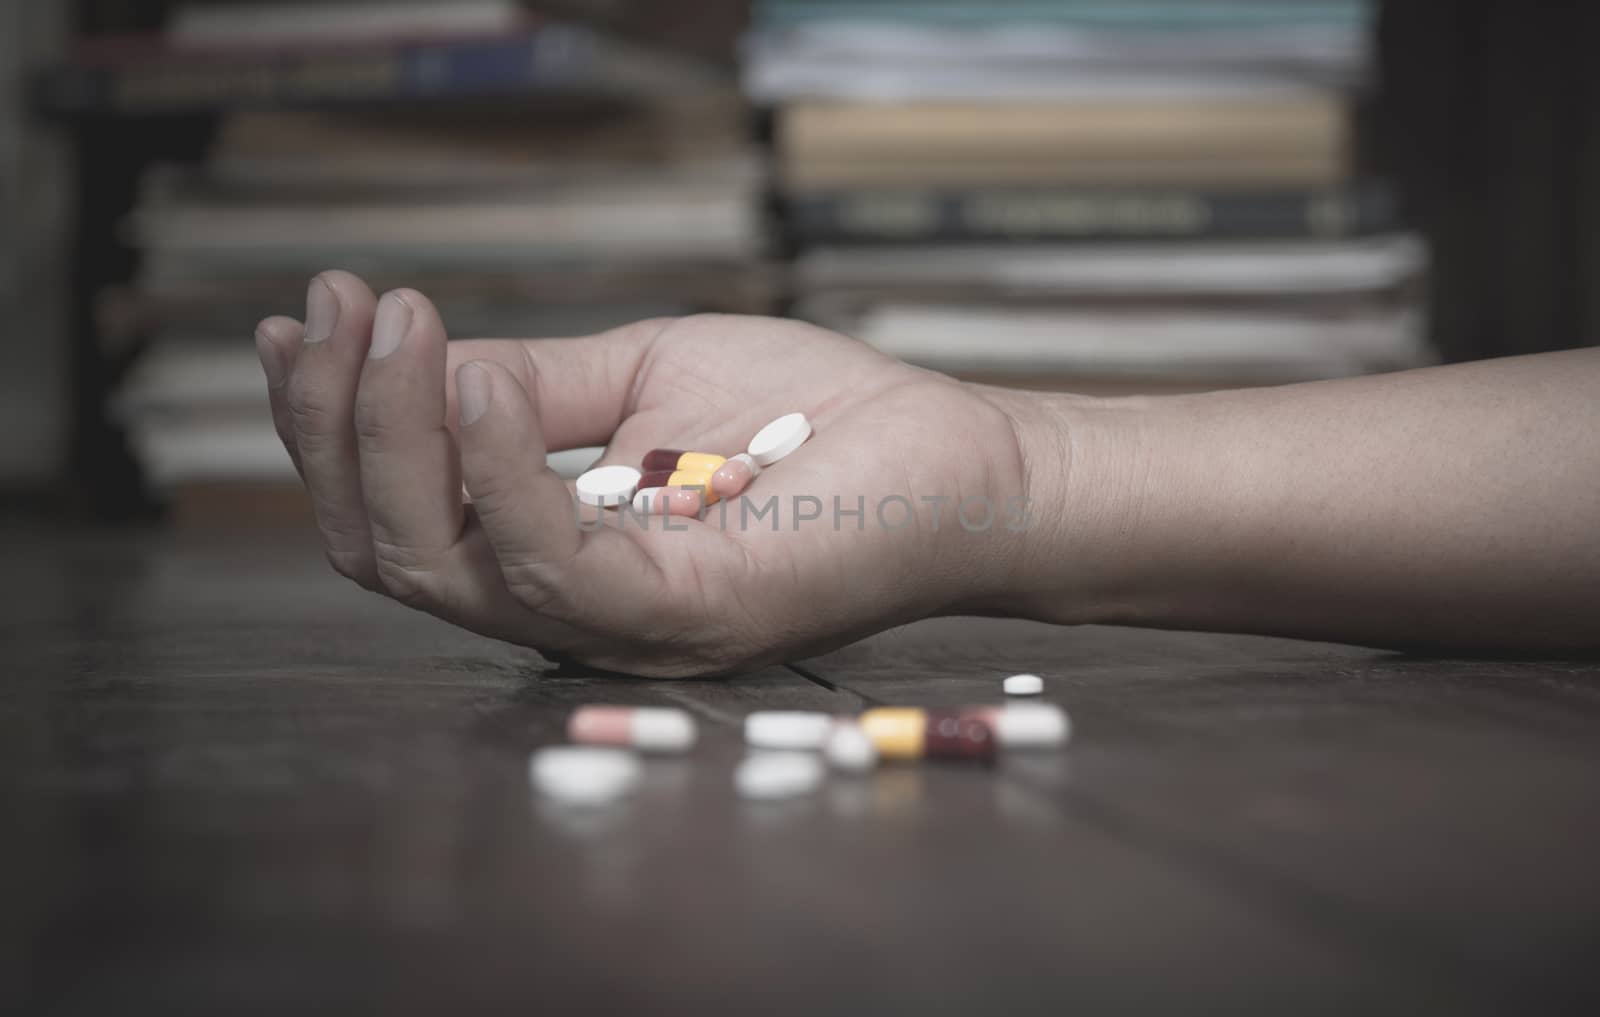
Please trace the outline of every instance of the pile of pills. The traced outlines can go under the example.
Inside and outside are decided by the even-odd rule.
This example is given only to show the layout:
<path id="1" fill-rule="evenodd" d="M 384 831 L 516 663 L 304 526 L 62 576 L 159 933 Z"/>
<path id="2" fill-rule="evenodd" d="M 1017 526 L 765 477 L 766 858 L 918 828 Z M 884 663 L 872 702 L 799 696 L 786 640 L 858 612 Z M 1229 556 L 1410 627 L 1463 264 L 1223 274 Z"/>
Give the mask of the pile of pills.
<path id="1" fill-rule="evenodd" d="M 1067 714 L 1058 705 L 1042 702 L 1015 702 L 999 706 L 976 706 L 942 710 L 896 707 L 872 708 L 853 718 L 808 711 L 764 711 L 751 714 L 744 720 L 744 741 L 752 751 L 735 771 L 734 784 L 739 795 L 755 799 L 779 799 L 808 794 L 821 785 L 827 768 L 850 775 L 871 772 L 883 761 L 947 760 L 991 764 L 1003 750 L 1057 748 L 1067 743 L 1072 730 Z M 529 764 L 533 783 L 545 794 L 572 803 L 599 804 L 627 796 L 639 782 L 639 753 L 687 753 L 699 737 L 694 719 L 680 708 L 583 706 L 570 717 L 566 733 L 574 744 L 539 750 Z M 1034 695 L 1042 690 L 1042 680 L 1034 674 L 1008 678 L 1004 687 L 1012 695 L 1019 687 Z"/>
<path id="2" fill-rule="evenodd" d="M 638 468 L 616 465 L 589 470 L 577 479 L 576 490 L 580 502 L 593 507 L 617 509 L 629 504 L 636 512 L 690 516 L 720 500 L 738 497 L 762 471 L 796 451 L 811 437 L 814 428 L 803 413 L 789 413 L 763 427 L 750 442 L 746 451 L 728 458 L 712 453 L 671 449 L 655 449 L 646 454 Z"/>

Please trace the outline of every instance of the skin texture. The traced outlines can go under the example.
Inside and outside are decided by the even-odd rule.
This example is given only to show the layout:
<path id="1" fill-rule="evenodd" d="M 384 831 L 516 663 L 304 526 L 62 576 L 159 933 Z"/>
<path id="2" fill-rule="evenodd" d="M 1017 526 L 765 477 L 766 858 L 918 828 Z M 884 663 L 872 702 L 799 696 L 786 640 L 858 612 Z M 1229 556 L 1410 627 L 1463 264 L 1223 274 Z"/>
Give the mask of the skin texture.
<path id="1" fill-rule="evenodd" d="M 1062 623 L 1102 622 L 1259 632 L 1389 645 L 1525 651 L 1590 651 L 1600 640 L 1600 351 L 1592 350 L 1346 381 L 1179 398 L 1098 400 L 972 386 L 886 358 L 854 340 L 798 322 L 721 315 L 647 321 L 588 338 L 449 342 L 433 304 L 412 290 L 376 297 L 356 276 L 330 271 L 310 283 L 307 319 L 269 318 L 256 333 L 276 426 L 311 494 L 330 563 L 365 587 L 469 629 L 611 670 L 664 677 L 728 673 L 816 653 L 913 618 L 952 613 L 1010 614 Z M 732 454 L 773 417 L 798 409 L 813 420 L 817 434 L 745 492 L 753 509 L 776 497 L 778 515 L 742 521 L 738 503 L 699 519 L 579 526 L 603 514 L 575 508 L 570 487 L 544 466 L 545 452 L 606 444 L 605 464 L 636 465 L 650 448 L 671 447 Z M 796 507 L 821 518 L 796 522 Z"/>
<path id="2" fill-rule="evenodd" d="M 875 630 L 998 595 L 1020 553 L 1021 535 L 1001 528 L 969 534 L 946 505 L 934 531 L 936 507 L 921 498 L 987 496 L 999 508 L 1025 490 L 1012 417 L 981 391 L 885 357 L 854 341 L 801 323 L 721 316 L 649 321 L 585 339 L 448 343 L 432 303 L 412 290 L 389 294 L 381 305 L 354 275 L 330 271 L 310 284 L 308 326 L 283 318 L 263 322 L 257 335 L 277 427 L 311 493 L 331 564 L 361 585 L 480 633 L 568 655 L 606 669 L 663 676 L 729 672 L 837 645 Z M 543 465 L 546 451 L 609 444 L 603 463 L 635 465 L 654 447 L 737 452 L 769 419 L 798 409 L 818 430 L 808 444 L 759 478 L 747 494 L 755 508 L 776 495 L 781 515 L 741 527 L 735 510 L 724 528 L 716 518 L 580 529 L 569 487 Z M 878 527 L 874 507 L 895 494 L 917 509 L 916 519 L 891 531 Z M 819 497 L 822 518 L 794 527 L 794 497 Z M 867 515 L 832 521 L 835 493 L 849 512 L 864 498 Z M 887 518 L 898 525 L 908 510 L 895 503 Z M 462 506 L 462 480 L 474 503 Z"/>

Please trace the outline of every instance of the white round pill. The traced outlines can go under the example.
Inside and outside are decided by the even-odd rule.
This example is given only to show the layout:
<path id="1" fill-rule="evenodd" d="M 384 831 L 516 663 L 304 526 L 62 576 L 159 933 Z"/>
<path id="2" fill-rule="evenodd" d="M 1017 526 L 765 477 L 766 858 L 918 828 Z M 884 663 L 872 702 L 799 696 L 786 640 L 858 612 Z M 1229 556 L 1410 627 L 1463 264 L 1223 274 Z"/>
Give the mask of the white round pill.
<path id="1" fill-rule="evenodd" d="M 1033 674 L 1017 674 L 1004 679 L 1003 687 L 1005 694 L 1015 696 L 1029 696 L 1041 694 L 1043 690 L 1043 681 L 1040 676 Z"/>
<path id="2" fill-rule="evenodd" d="M 875 745 L 857 723 L 851 721 L 837 723 L 831 732 L 824 748 L 825 757 L 834 768 L 848 772 L 861 773 L 874 769 L 878 762 L 878 754 Z"/>
<path id="3" fill-rule="evenodd" d="M 770 466 L 791 454 L 805 443 L 813 433 L 812 425 L 804 414 L 796 412 L 785 415 L 763 427 L 749 443 L 747 453 L 762 467 Z"/>
<path id="4" fill-rule="evenodd" d="M 578 478 L 575 485 L 578 497 L 583 504 L 596 507 L 616 507 L 628 503 L 632 500 L 642 476 L 639 470 L 627 466 L 613 465 L 588 471 Z"/>
<path id="5" fill-rule="evenodd" d="M 739 764 L 734 776 L 735 788 L 743 798 L 773 800 L 800 796 L 815 791 L 822 781 L 824 774 L 823 764 L 818 756 L 796 752 L 761 752 L 749 756 Z"/>
<path id="6" fill-rule="evenodd" d="M 529 766 L 532 782 L 541 793 L 568 802 L 582 804 L 602 804 L 625 796 L 635 788 L 640 778 L 641 768 L 638 758 L 626 750 L 585 746 L 559 746 L 540 750 L 532 756 Z"/>
<path id="7" fill-rule="evenodd" d="M 994 711 L 991 718 L 997 741 L 1005 748 L 1053 747 L 1065 744 L 1071 736 L 1071 724 L 1066 712 L 1054 704 L 1042 703 L 1017 703 L 1004 706 Z"/>
<path id="8" fill-rule="evenodd" d="M 746 743 L 755 748 L 792 750 L 821 750 L 834 726 L 834 718 L 826 713 L 802 711 L 759 711 L 748 716 L 745 721 L 744 731 Z"/>

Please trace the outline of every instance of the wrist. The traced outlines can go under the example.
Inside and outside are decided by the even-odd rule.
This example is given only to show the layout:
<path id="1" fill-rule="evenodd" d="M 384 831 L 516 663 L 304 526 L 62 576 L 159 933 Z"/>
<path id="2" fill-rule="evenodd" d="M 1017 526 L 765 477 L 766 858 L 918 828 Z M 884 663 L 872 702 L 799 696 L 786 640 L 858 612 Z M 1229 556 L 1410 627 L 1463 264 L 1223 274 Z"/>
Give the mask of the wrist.
<path id="1" fill-rule="evenodd" d="M 1068 394 L 997 390 L 993 398 L 1013 419 L 1030 513 L 1019 544 L 1011 589 L 996 609 L 1006 614 L 1062 624 L 1138 623 L 1150 610 L 1140 576 L 1148 571 L 1150 544 L 1142 528 L 1148 520 L 1152 485 L 1165 482 L 1156 465 L 1161 400 L 1141 398 L 1102 399 Z"/>

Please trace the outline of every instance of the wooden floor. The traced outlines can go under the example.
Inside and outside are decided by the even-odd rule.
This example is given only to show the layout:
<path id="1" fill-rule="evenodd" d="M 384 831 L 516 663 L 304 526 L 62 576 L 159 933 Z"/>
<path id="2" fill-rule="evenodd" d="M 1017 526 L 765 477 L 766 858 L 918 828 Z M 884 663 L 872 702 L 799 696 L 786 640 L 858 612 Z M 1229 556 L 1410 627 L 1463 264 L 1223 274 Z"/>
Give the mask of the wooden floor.
<path id="1" fill-rule="evenodd" d="M 765 1014 L 1373 1013 L 1600 1012 L 1600 668 L 1591 663 L 1451 661 L 1284 641 L 962 620 L 923 623 L 811 662 L 730 681 L 649 682 L 553 671 L 534 654 L 461 633 L 338 581 L 304 541 L 12 531 L 0 539 L 6 577 L 0 766 L 0 1012 L 66 1014 L 731 1012 Z M 730 789 L 742 714 L 767 707 L 854 711 L 870 704 L 960 704 L 994 699 L 1004 674 L 1038 670 L 1078 726 L 1067 752 L 1009 756 L 993 771 L 953 766 L 889 767 L 866 779 L 833 779 L 816 797 L 783 804 L 740 802 Z M 682 705 L 702 720 L 703 745 L 691 758 L 652 762 L 636 799 L 598 812 L 557 807 L 530 794 L 525 767 L 531 749 L 559 740 L 569 710 L 593 701 Z"/>

